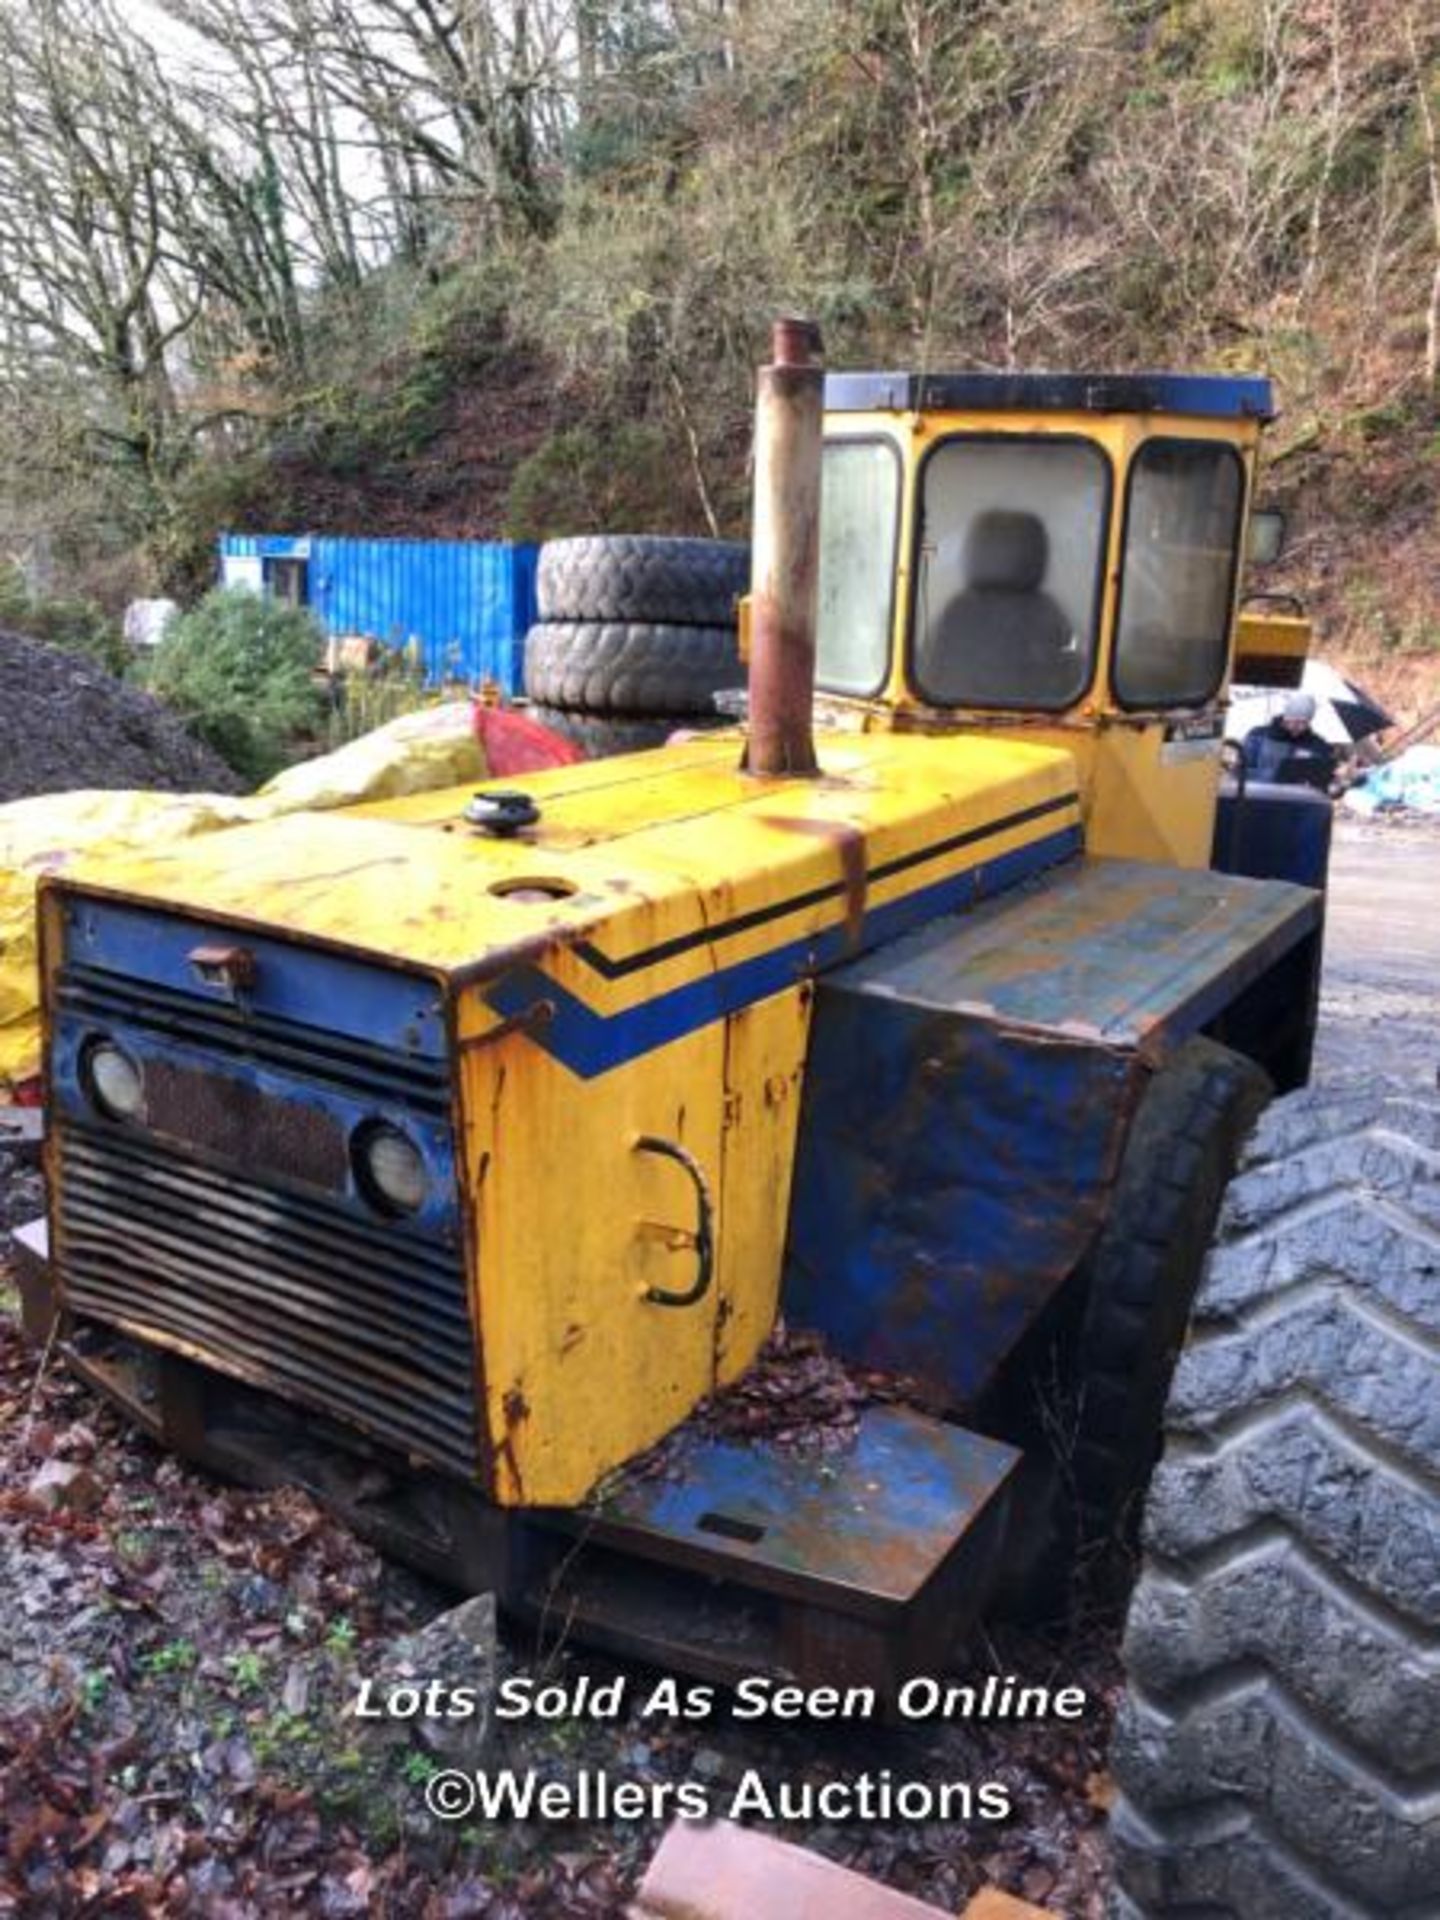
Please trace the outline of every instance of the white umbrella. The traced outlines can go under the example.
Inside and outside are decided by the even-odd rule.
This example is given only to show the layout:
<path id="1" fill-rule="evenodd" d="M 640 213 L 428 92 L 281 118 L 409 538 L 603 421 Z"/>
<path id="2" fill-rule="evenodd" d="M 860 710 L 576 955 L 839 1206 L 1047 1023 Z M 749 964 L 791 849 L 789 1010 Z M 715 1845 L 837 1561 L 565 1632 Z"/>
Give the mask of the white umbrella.
<path id="1" fill-rule="evenodd" d="M 1362 739 L 1394 724 L 1393 719 L 1365 692 L 1326 663 L 1311 660 L 1304 667 L 1300 690 L 1312 696 L 1317 706 L 1311 725 L 1320 737 L 1336 747 L 1350 747 Z M 1237 685 L 1231 688 L 1231 704 L 1226 717 L 1225 736 L 1240 741 L 1255 727 L 1265 725 L 1281 711 L 1290 695 L 1288 690 Z"/>

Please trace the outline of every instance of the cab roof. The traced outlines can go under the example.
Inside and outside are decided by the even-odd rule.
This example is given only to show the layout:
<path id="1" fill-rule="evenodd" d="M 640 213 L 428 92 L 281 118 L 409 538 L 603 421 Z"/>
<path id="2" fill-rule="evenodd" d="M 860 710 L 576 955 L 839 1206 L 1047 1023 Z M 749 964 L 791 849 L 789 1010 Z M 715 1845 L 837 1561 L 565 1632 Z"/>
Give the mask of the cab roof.
<path id="1" fill-rule="evenodd" d="M 919 411 L 965 412 L 1042 411 L 1187 415 L 1212 419 L 1273 419 L 1274 407 L 1270 381 L 1263 377 L 1154 372 L 1131 374 L 973 372 L 927 373 L 882 372 L 829 372 L 825 378 L 825 407 L 828 412 Z"/>

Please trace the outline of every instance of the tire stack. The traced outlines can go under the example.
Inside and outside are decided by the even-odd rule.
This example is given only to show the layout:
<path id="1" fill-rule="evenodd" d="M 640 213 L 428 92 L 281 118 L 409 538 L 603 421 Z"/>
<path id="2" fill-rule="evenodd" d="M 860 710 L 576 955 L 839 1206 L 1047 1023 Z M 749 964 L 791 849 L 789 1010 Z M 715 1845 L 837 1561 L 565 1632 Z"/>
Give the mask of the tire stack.
<path id="1" fill-rule="evenodd" d="M 525 686 L 536 719 L 597 757 L 661 744 L 675 730 L 724 724 L 713 695 L 743 686 L 745 676 L 738 649 L 736 602 L 748 586 L 749 552 L 745 544 L 652 536 L 590 536 L 549 542 L 541 550 L 537 588 L 539 620 L 526 637 Z"/>

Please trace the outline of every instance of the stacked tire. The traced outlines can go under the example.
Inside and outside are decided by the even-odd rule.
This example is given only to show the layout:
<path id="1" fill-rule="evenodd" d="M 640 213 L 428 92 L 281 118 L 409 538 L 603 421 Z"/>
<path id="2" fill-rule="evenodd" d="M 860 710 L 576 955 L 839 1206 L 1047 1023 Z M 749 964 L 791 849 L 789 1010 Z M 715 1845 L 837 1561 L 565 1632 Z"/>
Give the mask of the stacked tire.
<path id="1" fill-rule="evenodd" d="M 539 620 L 526 637 L 525 684 L 535 718 L 597 757 L 660 744 L 675 730 L 712 727 L 725 721 L 714 696 L 742 686 L 736 607 L 748 584 L 749 552 L 741 543 L 648 536 L 590 536 L 549 542 L 541 550 L 537 588 Z"/>

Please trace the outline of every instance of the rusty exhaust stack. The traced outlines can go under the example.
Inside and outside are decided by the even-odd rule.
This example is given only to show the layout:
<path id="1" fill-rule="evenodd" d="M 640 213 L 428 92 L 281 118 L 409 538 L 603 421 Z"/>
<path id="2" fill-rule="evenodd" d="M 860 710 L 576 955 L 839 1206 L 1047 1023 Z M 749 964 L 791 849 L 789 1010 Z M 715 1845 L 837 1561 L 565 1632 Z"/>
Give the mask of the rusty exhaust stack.
<path id="1" fill-rule="evenodd" d="M 773 327 L 773 364 L 759 369 L 756 409 L 748 734 L 742 766 L 755 775 L 810 776 L 818 771 L 812 734 L 816 642 L 823 389 L 822 347 L 818 325 L 805 318 L 782 318 Z"/>

